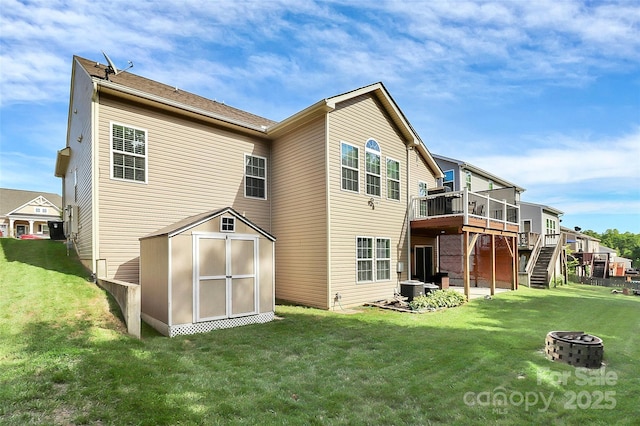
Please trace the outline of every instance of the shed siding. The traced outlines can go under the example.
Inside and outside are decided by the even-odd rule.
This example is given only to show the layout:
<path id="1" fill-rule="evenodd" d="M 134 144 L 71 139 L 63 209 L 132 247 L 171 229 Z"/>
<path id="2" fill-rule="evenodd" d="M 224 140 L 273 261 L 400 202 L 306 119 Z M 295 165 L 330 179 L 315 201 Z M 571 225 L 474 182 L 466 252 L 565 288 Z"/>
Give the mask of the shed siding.
<path id="1" fill-rule="evenodd" d="M 331 297 L 340 292 L 342 298 L 340 303 L 344 306 L 355 305 L 384 298 L 392 297 L 397 284 L 396 266 L 399 259 L 404 262 L 406 258 L 406 195 L 407 158 L 405 142 L 377 101 L 370 95 L 364 95 L 345 101 L 329 114 L 330 132 L 330 162 L 329 179 L 331 190 L 330 216 L 331 220 L 330 240 L 331 248 Z M 390 238 L 391 242 L 391 280 L 365 283 L 357 283 L 356 256 L 356 240 L 357 236 Z M 373 138 L 379 143 L 381 151 L 381 197 L 374 197 L 366 194 L 365 145 L 368 138 Z M 341 189 L 341 142 L 345 142 L 359 147 L 359 193 L 349 192 Z M 390 157 L 400 162 L 400 177 L 401 201 L 391 200 L 386 197 L 386 157 Z M 374 198 L 375 209 L 368 205 L 370 198 Z M 406 270 L 400 278 L 406 279 Z"/>
<path id="2" fill-rule="evenodd" d="M 186 324 L 192 323 L 193 319 L 193 243 L 191 234 L 181 234 L 174 236 L 171 240 L 171 260 L 172 264 L 171 275 L 171 325 Z"/>
<path id="3" fill-rule="evenodd" d="M 145 256 L 141 265 L 142 274 L 141 287 L 141 312 L 162 322 L 168 325 L 168 276 L 169 261 L 168 254 L 168 239 L 164 237 L 157 237 L 143 240 L 140 243 Z"/>
<path id="4" fill-rule="evenodd" d="M 325 152 L 325 125 L 324 116 L 275 140 L 272 149 L 273 215 L 273 234 L 277 237 L 276 254 L 278 261 L 276 268 L 276 297 L 322 308 L 327 308 L 327 243 L 326 230 L 327 224 L 326 205 Z"/>
<path id="5" fill-rule="evenodd" d="M 66 145 L 72 149 L 69 164 L 63 182 L 63 210 L 68 205 L 78 206 L 79 220 L 79 231 L 75 242 L 79 257 L 84 264 L 93 270 L 94 266 L 92 260 L 92 234 L 93 230 L 92 215 L 93 208 L 92 189 L 92 149 L 95 144 L 93 138 L 91 114 L 92 109 L 93 84 L 90 78 L 81 67 L 74 63 L 74 69 L 72 86 L 74 90 L 70 102 L 70 114 Z M 77 189 L 74 185 L 74 172 L 76 170 Z M 82 140 L 78 143 L 78 138 L 82 135 Z"/>
<path id="6" fill-rule="evenodd" d="M 122 103 L 102 95 L 100 102 L 100 229 L 100 250 L 99 257 L 107 260 L 107 276 L 131 282 L 138 282 L 139 245 L 138 238 L 190 215 L 229 206 L 251 218 L 254 223 L 270 232 L 271 184 L 269 173 L 271 169 L 269 147 L 266 141 L 231 132 L 131 103 Z M 147 156 L 148 182 L 144 183 L 114 180 L 110 178 L 110 131 L 111 122 L 117 123 L 147 130 Z M 267 158 L 267 200 L 244 198 L 244 154 L 256 155 Z"/>

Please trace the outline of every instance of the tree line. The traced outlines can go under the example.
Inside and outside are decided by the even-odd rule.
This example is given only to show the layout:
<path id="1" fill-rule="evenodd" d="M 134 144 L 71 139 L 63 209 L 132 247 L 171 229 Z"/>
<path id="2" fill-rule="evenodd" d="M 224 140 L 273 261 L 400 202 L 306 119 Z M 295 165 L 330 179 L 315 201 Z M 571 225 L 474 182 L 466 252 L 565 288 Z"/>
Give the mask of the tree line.
<path id="1" fill-rule="evenodd" d="M 600 245 L 608 247 L 617 251 L 618 256 L 633 260 L 632 261 L 632 266 L 636 268 L 640 268 L 640 234 L 636 234 L 629 232 L 620 233 L 617 229 L 608 229 L 603 233 L 598 233 L 591 230 L 583 231 L 582 233 L 600 240 Z"/>

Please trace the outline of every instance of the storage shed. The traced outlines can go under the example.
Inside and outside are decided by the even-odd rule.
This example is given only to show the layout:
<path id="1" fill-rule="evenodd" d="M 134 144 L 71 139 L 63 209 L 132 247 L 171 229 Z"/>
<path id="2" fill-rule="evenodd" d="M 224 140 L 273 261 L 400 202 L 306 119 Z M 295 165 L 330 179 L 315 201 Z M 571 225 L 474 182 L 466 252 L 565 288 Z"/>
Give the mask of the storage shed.
<path id="1" fill-rule="evenodd" d="M 275 237 L 260 228 L 228 206 L 227 208 L 190 217 L 144 237 L 140 239 L 141 318 L 161 333 L 170 337 L 211 331 L 217 329 L 271 321 L 274 317 L 275 301 Z"/>

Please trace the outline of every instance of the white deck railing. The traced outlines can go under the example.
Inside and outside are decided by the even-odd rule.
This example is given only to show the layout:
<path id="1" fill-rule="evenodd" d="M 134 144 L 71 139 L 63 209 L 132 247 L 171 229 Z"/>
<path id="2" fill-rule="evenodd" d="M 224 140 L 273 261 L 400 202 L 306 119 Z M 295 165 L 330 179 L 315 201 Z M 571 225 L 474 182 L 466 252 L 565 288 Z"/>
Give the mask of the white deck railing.
<path id="1" fill-rule="evenodd" d="M 463 216 L 465 225 L 469 224 L 469 218 L 476 218 L 486 220 L 488 228 L 490 222 L 499 222 L 505 225 L 519 225 L 519 206 L 508 203 L 504 200 L 493 199 L 488 195 L 483 195 L 469 192 L 466 188 L 462 191 L 449 192 L 419 197 L 412 197 L 410 209 L 410 220 L 416 220 L 450 216 Z"/>

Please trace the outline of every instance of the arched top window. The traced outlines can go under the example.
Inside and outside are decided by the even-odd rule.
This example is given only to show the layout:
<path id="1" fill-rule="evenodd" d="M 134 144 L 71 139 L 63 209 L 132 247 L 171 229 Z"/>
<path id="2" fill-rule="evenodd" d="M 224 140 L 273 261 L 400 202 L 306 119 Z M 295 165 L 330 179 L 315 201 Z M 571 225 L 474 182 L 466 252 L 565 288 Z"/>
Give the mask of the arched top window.
<path id="1" fill-rule="evenodd" d="M 374 151 L 380 152 L 380 148 L 378 143 L 373 139 L 369 139 L 366 143 L 366 149 Z"/>

